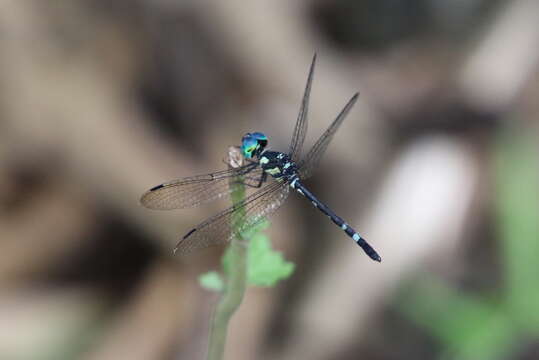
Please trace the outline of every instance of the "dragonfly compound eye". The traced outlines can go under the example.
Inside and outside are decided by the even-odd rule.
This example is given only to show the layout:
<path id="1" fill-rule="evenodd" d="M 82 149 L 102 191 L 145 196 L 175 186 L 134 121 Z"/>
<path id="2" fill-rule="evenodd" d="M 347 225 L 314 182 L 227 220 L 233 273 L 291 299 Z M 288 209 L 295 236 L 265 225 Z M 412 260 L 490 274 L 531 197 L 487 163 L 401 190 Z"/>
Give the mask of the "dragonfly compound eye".
<path id="1" fill-rule="evenodd" d="M 268 143 L 268 139 L 266 135 L 262 133 L 258 132 L 254 132 L 256 133 L 252 133 L 252 137 L 253 137 L 256 139 L 259 146 L 257 149 L 261 152 L 266 147 Z"/>
<path id="2" fill-rule="evenodd" d="M 242 139 L 242 145 L 241 147 L 243 155 L 247 158 L 251 158 L 260 154 L 268 143 L 267 137 L 261 133 L 256 132 L 254 133 L 247 133 Z"/>

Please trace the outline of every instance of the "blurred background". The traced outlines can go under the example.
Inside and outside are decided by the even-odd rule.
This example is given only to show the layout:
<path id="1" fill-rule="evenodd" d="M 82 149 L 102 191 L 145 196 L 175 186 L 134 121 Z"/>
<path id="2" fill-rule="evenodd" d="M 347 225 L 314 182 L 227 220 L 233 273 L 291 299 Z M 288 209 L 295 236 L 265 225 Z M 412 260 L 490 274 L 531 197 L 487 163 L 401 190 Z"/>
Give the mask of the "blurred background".
<path id="1" fill-rule="evenodd" d="M 539 2 L 532 0 L 501 1 L 383 0 L 238 1 L 150 0 L 97 2 L 87 0 L 53 1 L 3 0 L 0 9 L 0 359 L 203 359 L 206 353 L 208 324 L 217 297 L 197 285 L 198 274 L 218 268 L 223 248 L 210 248 L 183 258 L 171 255 L 178 238 L 194 225 L 227 205 L 226 201 L 194 209 L 165 212 L 150 211 L 138 205 L 140 196 L 146 189 L 170 179 L 224 169 L 223 160 L 229 145 L 237 145 L 245 131 L 262 131 L 269 136 L 272 149 L 287 150 L 313 53 L 319 53 L 311 98 L 309 133 L 305 148 L 309 148 L 356 90 L 362 95 L 329 148 L 317 174 L 306 183 L 316 195 L 362 233 L 382 256 L 382 264 L 373 262 L 317 210 L 294 194 L 273 219 L 269 232 L 274 246 L 297 265 L 294 275 L 274 289 L 252 288 L 232 321 L 225 359 L 337 360 L 342 359 L 539 359 L 539 171 L 537 114 L 539 110 Z"/>

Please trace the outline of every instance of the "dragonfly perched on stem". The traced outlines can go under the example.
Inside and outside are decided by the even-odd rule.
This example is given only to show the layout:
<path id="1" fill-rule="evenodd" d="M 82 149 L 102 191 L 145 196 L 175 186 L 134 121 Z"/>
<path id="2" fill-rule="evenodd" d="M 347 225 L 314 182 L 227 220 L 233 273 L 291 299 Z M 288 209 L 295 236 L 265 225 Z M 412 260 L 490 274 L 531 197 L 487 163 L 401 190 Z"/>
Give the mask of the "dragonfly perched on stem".
<path id="1" fill-rule="evenodd" d="M 246 164 L 217 172 L 174 180 L 154 187 L 142 195 L 141 202 L 147 208 L 165 210 L 191 207 L 226 196 L 230 193 L 229 178 L 240 178 L 246 186 L 260 188 L 248 197 L 204 221 L 188 232 L 178 243 L 174 251 L 185 253 L 196 249 L 227 242 L 244 230 L 247 230 L 275 212 L 285 201 L 291 188 L 307 199 L 318 209 L 327 216 L 361 247 L 370 258 L 376 261 L 381 261 L 381 257 L 352 227 L 336 214 L 305 187 L 303 180 L 309 178 L 318 167 L 320 160 L 339 127 L 358 99 L 358 93 L 354 94 L 328 128 L 304 157 L 300 156 L 306 134 L 308 121 L 307 117 L 316 57 L 315 53 L 311 64 L 305 89 L 289 149 L 286 153 L 267 150 L 268 138 L 261 132 L 246 133 L 242 139 L 241 151 Z M 233 223 L 241 223 L 240 229 L 234 229 Z M 235 216 L 241 208 L 241 217 Z"/>

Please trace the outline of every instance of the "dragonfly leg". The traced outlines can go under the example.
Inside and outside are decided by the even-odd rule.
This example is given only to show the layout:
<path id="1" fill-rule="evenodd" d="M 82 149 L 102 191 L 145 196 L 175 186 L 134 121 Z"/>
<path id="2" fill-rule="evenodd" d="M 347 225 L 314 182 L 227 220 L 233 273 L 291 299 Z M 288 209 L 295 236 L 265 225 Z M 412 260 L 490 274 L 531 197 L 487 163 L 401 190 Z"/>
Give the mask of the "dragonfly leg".
<path id="1" fill-rule="evenodd" d="M 267 179 L 267 173 L 265 172 L 258 178 L 250 177 L 246 176 L 245 179 L 256 181 L 257 181 L 257 184 L 253 185 L 254 184 L 250 184 L 245 181 L 243 181 L 243 184 L 250 187 L 255 188 L 260 188 L 262 185 Z"/>

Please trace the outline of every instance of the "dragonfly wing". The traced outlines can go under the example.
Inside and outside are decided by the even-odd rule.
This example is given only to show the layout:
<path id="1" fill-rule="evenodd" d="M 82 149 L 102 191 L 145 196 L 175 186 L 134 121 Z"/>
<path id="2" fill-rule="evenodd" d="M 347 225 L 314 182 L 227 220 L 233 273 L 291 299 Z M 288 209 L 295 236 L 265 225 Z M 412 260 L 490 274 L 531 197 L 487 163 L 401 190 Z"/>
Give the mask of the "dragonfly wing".
<path id="1" fill-rule="evenodd" d="M 330 126 L 322 135 L 304 158 L 299 162 L 299 169 L 300 177 L 303 179 L 310 177 L 317 167 L 328 146 L 339 127 L 353 106 L 356 102 L 359 95 L 357 92 L 348 102 L 344 107 Z"/>
<path id="2" fill-rule="evenodd" d="M 185 208 L 197 206 L 203 203 L 218 199 L 228 195 L 231 191 L 231 187 L 229 181 L 234 177 L 249 176 L 245 183 L 253 183 L 262 176 L 263 170 L 259 167 L 257 163 L 249 163 L 249 164 L 236 168 L 229 169 L 209 174 L 183 178 L 165 183 L 157 186 L 149 190 L 143 194 L 140 200 L 141 204 L 149 209 L 167 210 Z"/>
<path id="3" fill-rule="evenodd" d="M 316 60 L 316 54 L 314 54 L 308 76 L 307 82 L 299 112 L 294 131 L 292 138 L 291 144 L 289 150 L 289 154 L 292 160 L 297 161 L 299 158 L 303 145 L 307 131 L 308 119 L 307 120 L 309 102 L 312 82 Z"/>
<path id="4" fill-rule="evenodd" d="M 229 241 L 240 232 L 247 230 L 259 223 L 272 214 L 280 207 L 287 197 L 289 192 L 289 187 L 279 182 L 274 182 L 249 196 L 242 201 L 230 207 L 199 224 L 182 238 L 177 245 L 174 251 L 184 254 L 194 250 L 224 243 Z"/>

